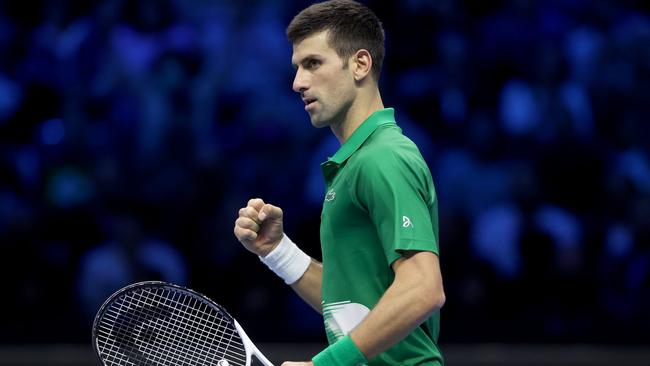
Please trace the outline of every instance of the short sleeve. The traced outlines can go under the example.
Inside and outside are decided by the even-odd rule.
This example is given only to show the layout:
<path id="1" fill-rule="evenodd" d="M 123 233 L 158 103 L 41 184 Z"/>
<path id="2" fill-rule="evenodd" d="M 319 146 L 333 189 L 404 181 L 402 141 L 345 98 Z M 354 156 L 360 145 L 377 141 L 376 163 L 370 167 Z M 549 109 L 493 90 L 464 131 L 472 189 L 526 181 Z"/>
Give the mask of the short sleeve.
<path id="1" fill-rule="evenodd" d="M 367 155 L 363 160 L 360 168 L 354 195 L 359 199 L 358 203 L 366 209 L 377 231 L 387 261 L 389 265 L 401 256 L 401 251 L 409 250 L 438 252 L 437 234 L 434 230 L 434 224 L 431 211 L 436 209 L 435 192 L 429 170 L 419 153 L 405 152 L 397 152 L 389 150 Z"/>

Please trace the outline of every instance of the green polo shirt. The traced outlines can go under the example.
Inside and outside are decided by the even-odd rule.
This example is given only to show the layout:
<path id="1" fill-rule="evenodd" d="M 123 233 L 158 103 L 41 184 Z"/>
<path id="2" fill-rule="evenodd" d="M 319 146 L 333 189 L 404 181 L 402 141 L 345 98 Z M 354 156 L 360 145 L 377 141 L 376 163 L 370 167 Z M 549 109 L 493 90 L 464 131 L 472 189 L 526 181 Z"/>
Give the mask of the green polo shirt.
<path id="1" fill-rule="evenodd" d="M 363 320 L 393 281 L 394 275 L 391 265 L 405 250 L 430 251 L 438 254 L 438 223 L 436 194 L 430 172 L 416 145 L 402 133 L 395 121 L 393 108 L 378 110 L 364 121 L 332 157 L 321 165 L 327 186 L 322 212 L 320 232 L 323 261 L 323 313 L 326 331 L 330 344 L 344 336 Z M 439 329 L 439 313 L 438 311 L 403 340 L 368 363 L 368 365 L 443 365 L 443 359 L 437 344 Z"/>

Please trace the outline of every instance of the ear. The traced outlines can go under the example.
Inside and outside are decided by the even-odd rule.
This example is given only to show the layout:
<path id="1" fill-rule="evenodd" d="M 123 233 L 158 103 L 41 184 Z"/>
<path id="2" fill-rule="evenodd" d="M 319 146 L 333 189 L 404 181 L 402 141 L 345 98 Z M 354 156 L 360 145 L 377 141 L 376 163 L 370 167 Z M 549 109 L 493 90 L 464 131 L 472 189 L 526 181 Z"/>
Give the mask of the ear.
<path id="1" fill-rule="evenodd" d="M 352 56 L 351 61 L 351 67 L 355 81 L 359 82 L 366 78 L 370 73 L 373 65 L 372 61 L 372 57 L 368 51 L 364 49 L 360 49 Z"/>

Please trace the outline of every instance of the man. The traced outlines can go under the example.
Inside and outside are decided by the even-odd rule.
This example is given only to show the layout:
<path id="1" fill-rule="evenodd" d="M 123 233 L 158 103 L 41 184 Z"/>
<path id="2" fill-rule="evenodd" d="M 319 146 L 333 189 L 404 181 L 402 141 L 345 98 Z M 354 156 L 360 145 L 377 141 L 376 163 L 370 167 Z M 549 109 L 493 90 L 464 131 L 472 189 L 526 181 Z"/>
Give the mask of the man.
<path id="1" fill-rule="evenodd" d="M 438 258 L 437 201 L 430 173 L 416 146 L 402 134 L 394 119 L 394 110 L 384 108 L 378 85 L 384 50 L 384 33 L 378 18 L 366 7 L 353 1 L 334 0 L 312 5 L 298 14 L 288 26 L 287 35 L 293 46 L 292 63 L 297 70 L 292 89 L 300 94 L 314 127 L 329 127 L 342 144 L 337 153 L 321 166 L 328 188 L 324 200 L 320 233 L 323 258 L 322 264 L 306 255 L 283 232 L 282 210 L 259 199 L 252 199 L 240 212 L 233 231 L 239 241 L 288 283 L 312 307 L 323 314 L 329 346 L 309 362 L 284 362 L 284 366 L 315 365 L 443 365 L 443 360 L 437 344 L 439 325 L 439 310 L 445 301 Z"/>

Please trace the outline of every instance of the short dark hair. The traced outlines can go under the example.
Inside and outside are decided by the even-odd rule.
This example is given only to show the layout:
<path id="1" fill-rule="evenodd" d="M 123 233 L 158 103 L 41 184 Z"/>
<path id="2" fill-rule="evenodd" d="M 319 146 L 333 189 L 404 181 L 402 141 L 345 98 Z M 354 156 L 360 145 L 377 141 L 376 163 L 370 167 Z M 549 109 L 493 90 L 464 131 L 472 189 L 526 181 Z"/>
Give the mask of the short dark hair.
<path id="1" fill-rule="evenodd" d="M 290 43 L 295 44 L 321 31 L 329 31 L 329 44 L 337 53 L 341 59 L 345 60 L 352 56 L 360 49 L 366 49 L 370 53 L 373 63 L 371 72 L 375 80 L 379 80 L 385 52 L 384 45 L 385 34 L 381 23 L 375 14 L 366 6 L 351 0 L 332 0 L 314 4 L 303 10 L 292 19 L 286 31 Z"/>

